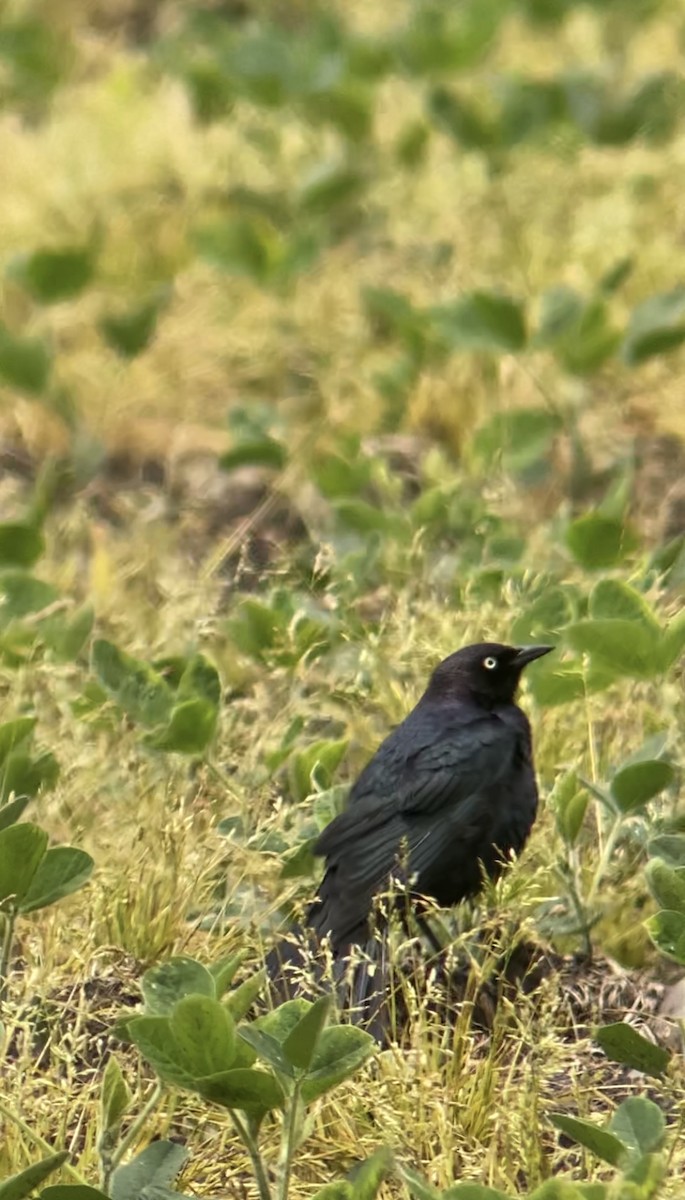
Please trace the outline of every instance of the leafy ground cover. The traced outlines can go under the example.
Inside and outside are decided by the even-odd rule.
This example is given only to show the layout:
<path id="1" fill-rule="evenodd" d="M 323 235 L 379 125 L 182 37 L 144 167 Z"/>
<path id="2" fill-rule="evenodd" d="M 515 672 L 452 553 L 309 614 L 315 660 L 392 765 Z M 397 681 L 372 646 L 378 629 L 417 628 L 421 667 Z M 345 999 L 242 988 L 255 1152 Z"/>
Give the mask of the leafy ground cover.
<path id="1" fill-rule="evenodd" d="M 540 0 L 476 0 L 457 5 L 77 3 L 8 5 L 0 24 L 3 162 L 0 323 L 0 874 L 2 1049 L 0 1196 L 66 1200 L 222 1193 L 373 1198 L 377 1190 L 453 1197 L 678 1195 L 685 1166 L 682 1050 L 673 985 L 685 960 L 685 835 L 681 797 L 685 558 L 681 380 L 685 309 L 678 231 L 683 140 L 682 2 L 547 4 Z M 316 882 L 311 840 L 344 800 L 346 783 L 416 698 L 433 663 L 459 645 L 480 638 L 554 641 L 559 651 L 531 670 L 524 700 L 533 720 L 544 806 L 526 855 L 476 912 L 440 916 L 456 952 L 447 1007 L 438 973 L 398 949 L 405 1017 L 400 1046 L 378 1051 L 321 1005 L 254 1017 L 263 949 Z"/>

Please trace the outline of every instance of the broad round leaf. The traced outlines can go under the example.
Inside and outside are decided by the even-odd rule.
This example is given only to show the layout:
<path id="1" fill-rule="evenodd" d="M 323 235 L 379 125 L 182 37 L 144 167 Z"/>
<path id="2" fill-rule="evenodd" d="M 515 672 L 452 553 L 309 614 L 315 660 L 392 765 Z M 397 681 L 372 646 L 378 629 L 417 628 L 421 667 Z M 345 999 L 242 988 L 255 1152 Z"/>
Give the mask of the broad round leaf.
<path id="1" fill-rule="evenodd" d="M 216 985 L 213 975 L 202 964 L 187 956 L 177 956 L 147 970 L 142 978 L 142 989 L 145 1002 L 146 1013 L 150 1015 L 170 1014 L 176 1003 L 185 997 L 191 995 L 198 995 L 216 998 Z"/>
<path id="2" fill-rule="evenodd" d="M 237 1109 L 256 1116 L 281 1107 L 285 1097 L 282 1087 L 274 1076 L 253 1068 L 243 1068 L 228 1071 L 195 1081 L 194 1089 L 206 1099 L 226 1108 Z"/>
<path id="3" fill-rule="evenodd" d="M 54 250 L 48 249 L 38 250 L 31 254 L 19 256 L 10 264 L 9 271 L 12 277 L 24 287 L 35 301 L 42 304 L 49 304 L 70 298 L 80 293 L 90 282 L 94 274 L 95 260 L 94 247 L 64 247 Z"/>
<path id="4" fill-rule="evenodd" d="M 550 1121 L 565 1134 L 591 1151 L 604 1161 L 616 1166 L 626 1159 L 629 1148 L 614 1134 L 608 1130 L 588 1121 L 565 1114 L 550 1114 Z"/>
<path id="5" fill-rule="evenodd" d="M 39 528 L 27 523 L 0 523 L 0 567 L 10 566 L 27 568 L 32 566 L 44 551 L 45 543 L 43 535 Z"/>
<path id="6" fill-rule="evenodd" d="M 608 1128 L 639 1156 L 658 1150 L 662 1145 L 666 1131 L 666 1124 L 663 1114 L 656 1104 L 646 1098 L 634 1096 L 623 1101 L 613 1115 Z"/>
<path id="7" fill-rule="evenodd" d="M 20 749 L 11 752 L 0 768 L 0 803 L 4 802 L 12 792 L 33 797 L 43 788 L 50 788 L 55 784 L 59 775 L 59 766 L 52 754 L 47 752 L 34 758 L 28 753 Z"/>
<path id="8" fill-rule="evenodd" d="M 177 1143 L 166 1140 L 158 1140 L 151 1143 L 133 1159 L 124 1165 L 117 1168 L 113 1174 L 110 1188 L 111 1200 L 130 1200 L 144 1196 L 155 1196 L 157 1189 L 166 1189 L 173 1183 L 189 1156 L 188 1150 Z"/>
<path id="9" fill-rule="evenodd" d="M 11 825 L 0 832 L 0 905 L 7 901 L 11 902 L 13 906 L 18 906 L 28 891 L 47 850 L 48 836 L 46 832 L 34 824 L 22 823 Z"/>
<path id="10" fill-rule="evenodd" d="M 663 760 L 647 760 L 633 763 L 621 769 L 614 775 L 610 785 L 611 794 L 622 812 L 630 812 L 642 806 L 672 783 L 675 773 L 671 764 Z"/>
<path id="11" fill-rule="evenodd" d="M 589 653 L 593 660 L 597 659 L 600 666 L 613 669 L 617 674 L 637 678 L 651 678 L 659 671 L 658 644 L 650 628 L 637 622 L 620 619 L 602 619 L 598 620 L 582 620 L 568 626 L 565 631 L 565 639 L 578 653 Z"/>
<path id="12" fill-rule="evenodd" d="M 0 323 L 0 380 L 12 388 L 31 394 L 40 394 L 46 389 L 51 371 L 53 355 L 47 343 L 38 338 L 14 336 Z"/>
<path id="13" fill-rule="evenodd" d="M 100 1116 L 99 1125 L 101 1133 L 114 1132 L 118 1130 L 122 1118 L 129 1106 L 131 1098 L 130 1090 L 121 1070 L 118 1060 L 114 1055 L 110 1055 L 102 1077 L 102 1082 L 100 1094 Z"/>
<path id="14" fill-rule="evenodd" d="M 9 752 L 29 737 L 35 728 L 37 721 L 36 717 L 22 717 L 0 725 L 0 765 L 4 760 Z"/>
<path id="15" fill-rule="evenodd" d="M 91 856 L 81 849 L 68 846 L 59 846 L 48 849 L 33 877 L 32 881 L 18 907 L 22 913 L 28 913 L 48 906 L 80 889 L 89 880 L 95 865 Z"/>
<path id="16" fill-rule="evenodd" d="M 176 1045 L 178 1060 L 193 1077 L 213 1075 L 230 1069 L 234 1061 L 235 1031 L 234 1023 L 227 1009 L 215 999 L 207 996 L 190 995 L 185 997 L 174 1006 L 171 1016 L 171 1029 Z"/>
<path id="17" fill-rule="evenodd" d="M 60 597 L 57 589 L 21 570 L 7 569 L 0 572 L 0 628 L 29 614 L 37 613 L 53 604 Z"/>
<path id="18" fill-rule="evenodd" d="M 658 904 L 664 909 L 685 914 L 685 868 L 674 868 L 669 866 L 661 859 L 655 858 L 648 861 L 645 871 L 648 885 Z"/>
<path id="19" fill-rule="evenodd" d="M 374 1040 L 369 1034 L 357 1027 L 337 1025 L 324 1030 L 321 1036 L 302 1088 L 302 1099 L 305 1104 L 331 1090 L 354 1073 L 374 1051 L 376 1047 Z"/>
<path id="20" fill-rule="evenodd" d="M 69 1157 L 69 1151 L 62 1151 L 45 1158 L 39 1162 L 31 1165 L 23 1171 L 0 1182 L 0 1200 L 24 1200 L 32 1194 L 49 1174 L 58 1169 Z"/>
<path id="21" fill-rule="evenodd" d="M 148 664 L 136 659 L 120 650 L 112 643 L 104 639 L 98 639 L 93 643 L 92 660 L 93 668 L 104 688 L 126 713 L 146 726 L 162 726 L 169 718 L 173 704 L 173 694 L 163 678 Z"/>
<path id="22" fill-rule="evenodd" d="M 331 1006 L 331 996 L 321 996 L 310 1008 L 291 1031 L 282 1044 L 282 1050 L 287 1060 L 298 1070 L 307 1070 L 312 1062 L 320 1038 L 327 1021 Z"/>
<path id="23" fill-rule="evenodd" d="M 196 1081 L 181 1060 L 171 1028 L 170 1018 L 166 1016 L 140 1016 L 126 1021 L 126 1034 L 162 1080 L 188 1090 L 193 1090 Z"/>
<path id="24" fill-rule="evenodd" d="M 685 912 L 668 910 L 661 910 L 648 919 L 645 924 L 650 937 L 655 945 L 661 952 L 681 965 L 685 966 Z"/>
<path id="25" fill-rule="evenodd" d="M 10 802 L 0 807 L 0 831 L 17 822 L 31 801 L 31 797 L 25 796 L 19 796 Z"/>
<path id="26" fill-rule="evenodd" d="M 476 350 L 496 352 L 510 352 L 520 350 L 525 346 L 527 336 L 524 310 L 520 304 L 508 297 L 497 293 L 473 292 L 462 297 L 452 304 L 433 308 L 429 313 L 432 325 L 444 341 L 454 350 Z"/>
<path id="27" fill-rule="evenodd" d="M 622 1063 L 643 1073 L 659 1077 L 663 1074 L 667 1067 L 671 1057 L 669 1051 L 645 1038 L 627 1022 L 621 1021 L 600 1027 L 594 1033 L 595 1040 L 611 1060 Z M 621 1137 L 620 1130 L 615 1128 L 612 1123 L 615 1132 Z"/>
<path id="28" fill-rule="evenodd" d="M 142 740 L 144 745 L 159 751 L 198 755 L 205 750 L 215 733 L 218 714 L 217 708 L 200 698 L 183 701 L 173 707 L 167 724 L 159 730 L 145 735 Z"/>
<path id="29" fill-rule="evenodd" d="M 579 517 L 569 525 L 566 534 L 566 543 L 574 558 L 584 567 L 590 570 L 597 570 L 613 566 L 620 562 L 637 547 L 637 542 L 633 532 L 621 521 L 595 512 Z"/>

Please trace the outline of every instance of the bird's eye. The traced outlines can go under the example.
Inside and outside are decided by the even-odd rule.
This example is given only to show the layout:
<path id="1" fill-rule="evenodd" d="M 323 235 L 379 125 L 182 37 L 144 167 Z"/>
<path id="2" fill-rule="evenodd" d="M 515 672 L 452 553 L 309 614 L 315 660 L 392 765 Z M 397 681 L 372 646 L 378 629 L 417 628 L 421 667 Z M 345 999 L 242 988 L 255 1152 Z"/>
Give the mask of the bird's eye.
<path id="1" fill-rule="evenodd" d="M 498 664 L 498 661 L 495 657 L 489 656 L 483 660 L 483 665 L 485 669 L 489 670 L 493 670 L 497 668 Z"/>

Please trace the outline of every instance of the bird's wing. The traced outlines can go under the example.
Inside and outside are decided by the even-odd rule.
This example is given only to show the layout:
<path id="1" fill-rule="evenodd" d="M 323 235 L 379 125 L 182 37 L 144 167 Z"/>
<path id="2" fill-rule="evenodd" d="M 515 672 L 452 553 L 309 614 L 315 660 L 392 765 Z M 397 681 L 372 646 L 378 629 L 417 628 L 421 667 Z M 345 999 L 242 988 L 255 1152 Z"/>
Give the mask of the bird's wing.
<path id="1" fill-rule="evenodd" d="M 446 805 L 452 807 L 463 803 L 477 791 L 497 783 L 510 770 L 518 742 L 516 731 L 496 718 L 489 716 L 454 729 L 408 756 L 405 769 L 398 778 L 393 796 L 387 799 L 403 814 L 428 814 L 437 812 Z"/>

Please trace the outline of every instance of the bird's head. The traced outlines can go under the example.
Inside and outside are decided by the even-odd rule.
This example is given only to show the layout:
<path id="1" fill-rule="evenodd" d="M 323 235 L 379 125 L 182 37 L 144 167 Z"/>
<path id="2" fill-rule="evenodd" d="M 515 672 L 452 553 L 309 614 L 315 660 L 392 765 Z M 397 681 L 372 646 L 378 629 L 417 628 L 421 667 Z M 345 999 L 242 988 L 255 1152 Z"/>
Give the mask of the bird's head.
<path id="1" fill-rule="evenodd" d="M 523 669 L 531 662 L 550 652 L 554 647 L 547 645 L 532 645 L 516 647 L 490 642 L 470 645 L 452 654 L 440 663 L 433 672 L 427 692 L 428 697 L 470 697 L 487 708 L 513 701 Z"/>

